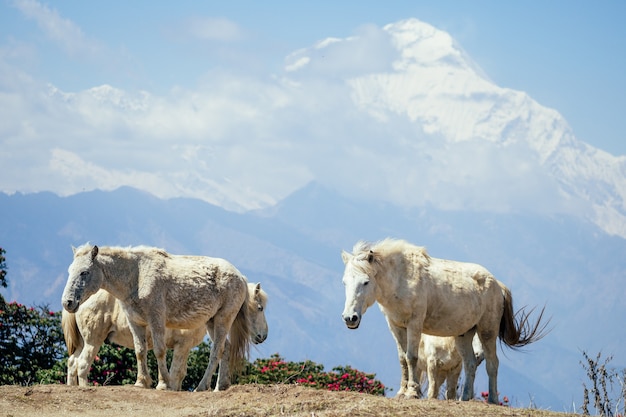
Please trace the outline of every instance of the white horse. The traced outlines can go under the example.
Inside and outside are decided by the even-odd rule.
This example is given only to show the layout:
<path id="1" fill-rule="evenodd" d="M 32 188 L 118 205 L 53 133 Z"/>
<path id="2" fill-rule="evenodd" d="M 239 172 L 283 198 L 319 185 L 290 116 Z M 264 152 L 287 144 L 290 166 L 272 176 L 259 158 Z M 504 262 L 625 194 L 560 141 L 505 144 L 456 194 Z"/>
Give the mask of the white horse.
<path id="1" fill-rule="evenodd" d="M 93 361 L 101 346 L 105 341 L 129 348 L 134 348 L 133 338 L 128 321 L 120 302 L 105 290 L 100 290 L 79 307 L 76 313 L 62 312 L 62 328 L 69 355 L 67 385 L 88 386 L 88 374 Z M 170 370 L 171 385 L 173 389 L 180 390 L 187 370 L 187 360 L 190 350 L 202 342 L 206 334 L 206 329 L 204 325 L 194 329 L 165 329 L 166 347 L 174 350 Z M 262 343 L 267 337 L 268 327 L 264 311 L 267 304 L 267 294 L 261 288 L 260 283 L 256 284 L 248 283 L 249 296 L 247 304 L 249 316 L 251 320 L 251 336 L 254 344 Z M 227 362 L 224 357 L 220 363 L 216 390 L 222 390 L 231 385 Z M 152 349 L 151 335 L 148 331 L 148 348 Z"/>
<path id="2" fill-rule="evenodd" d="M 76 312 L 81 304 L 101 288 L 107 291 L 119 300 L 128 318 L 138 364 L 137 386 L 150 388 L 151 382 L 147 366 L 147 330 L 152 334 L 153 349 L 158 365 L 158 380 L 157 389 L 173 389 L 166 363 L 165 328 L 194 329 L 204 325 L 212 341 L 212 347 L 206 372 L 195 390 L 201 391 L 209 389 L 211 379 L 223 356 L 228 335 L 230 342 L 229 361 L 232 369 L 239 367 L 249 351 L 250 341 L 250 324 L 246 302 L 248 298 L 248 288 L 246 278 L 232 265 L 224 259 L 195 256 L 183 256 L 171 255 L 161 249 L 146 247 L 125 248 L 93 246 L 86 244 L 74 250 L 74 259 L 68 269 L 68 279 L 62 297 L 62 306 L 70 313 Z"/>
<path id="3" fill-rule="evenodd" d="M 418 247 L 401 240 L 386 239 L 375 244 L 359 242 L 354 246 L 352 254 L 343 251 L 342 256 L 345 266 L 343 278 L 346 296 L 345 307 L 342 316 L 347 328 L 357 329 L 363 314 L 374 302 L 378 303 L 387 320 L 390 330 L 396 341 L 402 374 L 401 387 L 397 395 L 415 398 L 421 396 L 417 368 L 419 346 L 422 332 L 431 335 L 456 337 L 457 345 L 463 359 L 465 378 L 461 400 L 471 400 L 474 396 L 473 388 L 476 368 L 476 359 L 472 346 L 473 335 L 477 334 L 483 347 L 489 381 L 489 403 L 498 403 L 496 339 L 513 348 L 521 347 L 540 339 L 544 334 L 545 324 L 540 325 L 543 314 L 543 309 L 534 325 L 530 323 L 528 315 L 521 310 L 514 314 L 512 297 L 509 289 L 495 278 L 483 267 L 476 264 L 431 258 L 423 247 Z"/>
<path id="4" fill-rule="evenodd" d="M 418 379 L 422 385 L 424 381 L 423 375 L 426 375 L 428 382 L 428 399 L 434 399 L 438 398 L 441 386 L 445 380 L 446 383 L 446 399 L 454 401 L 457 397 L 457 390 L 458 382 L 462 369 L 462 357 L 457 348 L 455 337 L 444 337 L 432 336 L 424 333 L 421 335 L 418 358 Z M 474 335 L 472 344 L 477 362 L 476 367 L 480 364 L 484 357 L 483 350 L 477 335 Z"/>

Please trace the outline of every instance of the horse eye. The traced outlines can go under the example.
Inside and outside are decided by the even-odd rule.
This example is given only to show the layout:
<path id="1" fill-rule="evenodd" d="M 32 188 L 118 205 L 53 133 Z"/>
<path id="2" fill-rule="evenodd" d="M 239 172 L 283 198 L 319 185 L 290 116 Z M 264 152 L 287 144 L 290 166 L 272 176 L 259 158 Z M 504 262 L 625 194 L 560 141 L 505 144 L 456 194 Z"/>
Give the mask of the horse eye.
<path id="1" fill-rule="evenodd" d="M 85 277 L 86 276 L 89 274 L 89 271 L 83 271 L 80 273 L 81 277 Z"/>
<path id="2" fill-rule="evenodd" d="M 262 305 L 258 305 L 258 311 L 262 312 L 264 309 Z"/>
<path id="3" fill-rule="evenodd" d="M 369 284 L 369 281 L 366 281 L 362 284 L 365 286 Z"/>

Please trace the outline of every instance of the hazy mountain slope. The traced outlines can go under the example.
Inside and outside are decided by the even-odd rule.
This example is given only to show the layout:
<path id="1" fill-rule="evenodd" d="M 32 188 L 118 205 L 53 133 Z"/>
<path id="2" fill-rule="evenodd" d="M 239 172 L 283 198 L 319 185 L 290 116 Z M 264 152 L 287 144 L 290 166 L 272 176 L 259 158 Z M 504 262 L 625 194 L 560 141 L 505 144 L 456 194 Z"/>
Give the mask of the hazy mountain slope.
<path id="1" fill-rule="evenodd" d="M 129 245 L 144 244 L 160 246 L 174 253 L 204 254 L 228 258 L 253 281 L 260 281 L 270 295 L 268 314 L 270 337 L 254 354 L 264 356 L 277 352 L 292 360 L 312 359 L 330 366 L 348 364 L 378 375 L 386 384 L 398 387 L 399 373 L 394 343 L 380 312 L 374 307 L 367 312 L 360 330 L 348 331 L 340 319 L 343 303 L 341 249 L 349 250 L 358 239 L 378 240 L 387 236 L 401 237 L 428 247 L 432 256 L 482 263 L 513 290 L 516 306 L 546 306 L 546 314 L 552 317 L 552 332 L 544 340 L 529 348 L 526 354 L 507 351 L 501 357 L 500 391 L 526 405 L 530 394 L 536 404 L 559 410 L 581 399 L 584 374 L 578 363 L 581 349 L 615 354 L 617 362 L 624 363 L 626 338 L 614 329 L 619 327 L 626 312 L 622 300 L 625 240 L 605 234 L 592 224 L 581 222 L 571 217 L 545 217 L 533 215 L 496 215 L 478 212 L 447 212 L 429 208 L 410 210 L 387 205 L 348 199 L 317 184 L 310 184 L 268 211 L 244 214 L 231 213 L 198 200 L 184 199 L 162 200 L 128 187 L 111 192 L 90 192 L 62 198 L 49 193 L 0 195 L 0 245 L 6 248 L 10 289 L 1 291 L 5 297 L 29 304 L 48 302 L 53 309 L 60 309 L 60 296 L 72 256 L 70 246 L 90 242 L 102 245 Z M 478 392 L 487 386 L 482 367 L 475 387 Z"/>

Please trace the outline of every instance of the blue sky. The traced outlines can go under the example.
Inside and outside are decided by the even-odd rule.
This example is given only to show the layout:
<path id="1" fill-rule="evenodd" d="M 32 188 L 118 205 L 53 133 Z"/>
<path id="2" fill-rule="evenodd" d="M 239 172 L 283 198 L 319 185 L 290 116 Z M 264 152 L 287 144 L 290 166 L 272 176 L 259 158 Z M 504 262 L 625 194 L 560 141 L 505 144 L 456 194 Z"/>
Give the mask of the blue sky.
<path id="1" fill-rule="evenodd" d="M 626 63 L 626 2 L 553 1 L 549 2 L 453 1 L 421 2 L 410 1 L 378 2 L 369 1 L 263 2 L 242 1 L 220 2 L 86 2 L 75 1 L 55 2 L 4 1 L 0 2 L 0 44 L 6 59 L 7 50 L 19 46 L 28 50 L 9 58 L 32 76 L 55 85 L 65 91 L 75 91 L 106 83 L 124 89 L 168 90 L 177 85 L 193 85 L 211 68 L 225 68 L 232 71 L 252 72 L 259 76 L 268 76 L 283 64 L 283 57 L 326 37 L 349 37 L 365 24 L 383 25 L 414 16 L 451 34 L 496 84 L 526 92 L 541 104 L 558 110 L 569 122 L 578 138 L 616 155 L 626 155 L 626 140 L 623 123 L 626 106 L 626 82 L 623 73 Z M 215 34 L 193 39 L 186 30 L 204 19 L 222 20 L 231 26 L 221 38 Z M 47 28 L 33 16 L 42 14 L 42 7 L 66 24 Z"/>

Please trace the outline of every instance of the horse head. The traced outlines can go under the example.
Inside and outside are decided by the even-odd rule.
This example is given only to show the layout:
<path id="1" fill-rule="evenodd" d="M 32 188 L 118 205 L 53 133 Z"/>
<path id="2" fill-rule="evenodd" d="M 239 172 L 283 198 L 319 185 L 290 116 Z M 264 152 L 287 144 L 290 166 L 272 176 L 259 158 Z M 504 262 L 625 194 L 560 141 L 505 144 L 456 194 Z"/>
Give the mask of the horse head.
<path id="1" fill-rule="evenodd" d="M 376 260 L 373 252 L 367 248 L 357 251 L 357 246 L 364 244 L 360 243 L 355 246 L 354 255 L 343 251 L 342 258 L 345 265 L 344 275 L 342 280 L 345 288 L 345 293 L 346 297 L 344 310 L 342 314 L 342 318 L 349 329 L 354 329 L 358 328 L 363 314 L 376 300 L 376 281 L 373 279 L 375 274 L 374 265 Z"/>
<path id="2" fill-rule="evenodd" d="M 84 245 L 78 248 L 73 248 L 74 254 L 74 259 L 68 269 L 68 279 L 62 297 L 62 305 L 68 312 L 73 313 L 77 310 L 81 303 L 99 290 L 103 279 L 103 273 L 101 269 L 97 264 L 98 246 Z"/>
<path id="3" fill-rule="evenodd" d="M 252 337 L 253 344 L 259 344 L 265 341 L 268 335 L 268 326 L 264 311 L 266 307 L 268 298 L 266 293 L 261 288 L 261 283 L 254 284 L 248 283 L 249 291 L 248 310 L 250 313 L 250 334 Z"/>

